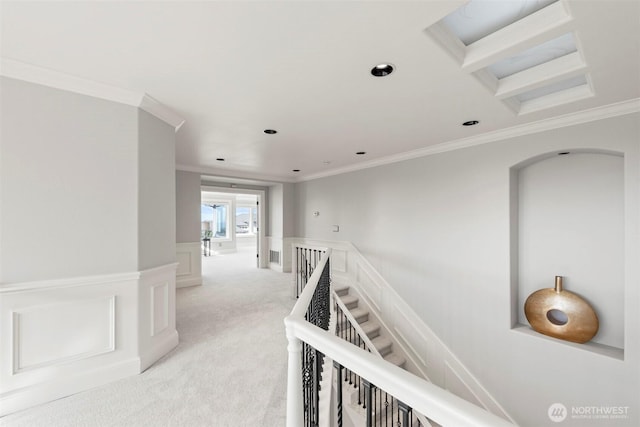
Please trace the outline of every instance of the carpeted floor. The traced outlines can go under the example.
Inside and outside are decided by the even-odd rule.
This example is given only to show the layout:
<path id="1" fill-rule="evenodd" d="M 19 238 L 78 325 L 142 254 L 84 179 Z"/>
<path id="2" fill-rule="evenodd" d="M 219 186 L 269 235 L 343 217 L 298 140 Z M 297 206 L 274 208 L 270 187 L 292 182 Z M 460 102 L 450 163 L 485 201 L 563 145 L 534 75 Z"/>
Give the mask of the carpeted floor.
<path id="1" fill-rule="evenodd" d="M 286 372 L 287 355 L 283 319 L 289 313 L 295 302 L 291 295 L 290 275 L 255 268 L 255 249 L 242 247 L 238 254 L 203 257 L 203 286 L 179 289 L 177 293 L 177 327 L 180 337 L 179 346 L 142 374 L 0 418 L 0 426 L 12 427 L 131 426 L 285 426 Z"/>

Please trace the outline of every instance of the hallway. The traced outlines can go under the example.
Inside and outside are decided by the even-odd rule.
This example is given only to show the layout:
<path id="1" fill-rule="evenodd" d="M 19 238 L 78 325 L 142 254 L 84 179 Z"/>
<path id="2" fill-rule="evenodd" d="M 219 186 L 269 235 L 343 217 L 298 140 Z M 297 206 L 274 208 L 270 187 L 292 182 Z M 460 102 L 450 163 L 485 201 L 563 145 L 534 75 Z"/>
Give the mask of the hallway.
<path id="1" fill-rule="evenodd" d="M 142 374 L 0 418 L 0 427 L 94 426 L 282 426 L 285 422 L 286 376 L 287 355 L 283 319 L 290 311 L 295 301 L 291 296 L 290 275 L 255 267 L 255 250 L 241 248 L 238 253 L 203 258 L 203 286 L 177 289 L 177 329 L 181 338 L 178 347 Z"/>

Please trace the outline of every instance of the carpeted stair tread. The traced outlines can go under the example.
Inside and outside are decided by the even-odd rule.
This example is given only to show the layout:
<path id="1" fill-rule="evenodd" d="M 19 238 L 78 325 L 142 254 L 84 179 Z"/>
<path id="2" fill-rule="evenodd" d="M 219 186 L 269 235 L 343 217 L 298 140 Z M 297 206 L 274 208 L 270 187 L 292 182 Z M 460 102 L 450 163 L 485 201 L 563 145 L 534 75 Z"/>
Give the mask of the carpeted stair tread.
<path id="1" fill-rule="evenodd" d="M 358 306 L 358 297 L 351 295 L 347 294 L 340 297 L 340 298 L 344 305 L 349 309 L 350 309 L 354 308 Z"/>
<path id="2" fill-rule="evenodd" d="M 378 336 L 379 334 L 380 329 L 380 325 L 376 322 L 369 320 L 368 321 L 361 323 L 360 324 L 363 330 L 370 339 L 372 339 Z"/>
<path id="3" fill-rule="evenodd" d="M 350 311 L 353 316 L 358 323 L 362 323 L 368 320 L 369 315 L 369 311 L 365 309 L 358 307 Z"/>
<path id="4" fill-rule="evenodd" d="M 395 353 L 392 352 L 383 357 L 385 360 L 399 367 L 403 368 L 406 361 L 405 358 Z"/>
<path id="5" fill-rule="evenodd" d="M 334 287 L 334 290 L 337 294 L 339 296 L 343 296 L 348 294 L 349 292 L 349 286 L 336 284 Z"/>
<path id="6" fill-rule="evenodd" d="M 382 357 L 383 356 L 384 356 L 391 352 L 392 341 L 388 339 L 388 338 L 380 336 L 377 337 L 371 340 L 372 343 L 378 351 Z"/>

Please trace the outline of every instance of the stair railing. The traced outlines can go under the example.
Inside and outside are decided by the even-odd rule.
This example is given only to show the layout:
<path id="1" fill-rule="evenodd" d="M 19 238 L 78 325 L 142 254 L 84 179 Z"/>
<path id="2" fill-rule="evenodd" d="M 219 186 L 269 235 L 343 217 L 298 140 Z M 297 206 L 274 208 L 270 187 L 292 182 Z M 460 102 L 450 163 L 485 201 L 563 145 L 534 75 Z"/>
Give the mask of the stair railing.
<path id="1" fill-rule="evenodd" d="M 350 343 L 355 345 L 380 357 L 382 356 L 360 325 L 335 291 L 333 291 L 332 296 L 334 303 L 335 312 L 337 317 L 335 335 Z M 344 378 L 344 382 L 348 383 L 357 389 L 358 397 L 358 405 L 362 406 L 365 402 L 365 391 L 363 386 L 361 377 L 346 368 L 343 376 L 342 366 L 334 364 L 338 371 L 338 379 Z"/>
<path id="2" fill-rule="evenodd" d="M 372 421 L 373 425 L 388 426 L 398 425 L 401 421 L 400 417 L 406 412 L 409 419 L 407 426 L 416 427 L 430 426 L 429 421 L 422 415 L 416 412 L 412 414 L 407 410 L 403 412 L 402 403 L 386 392 L 377 388 L 348 369 L 344 369 L 339 363 L 333 362 L 337 372 L 338 385 L 342 379 L 357 391 L 357 404 L 366 410 L 367 401 L 371 400 L 373 406 L 369 408 L 373 417 Z M 332 290 L 332 297 L 337 318 L 335 335 L 381 358 L 383 357 L 367 334 L 337 293 Z M 372 394 L 372 399 L 367 395 Z M 337 425 L 341 427 L 341 423 Z"/>
<path id="3" fill-rule="evenodd" d="M 287 427 L 314 426 L 318 424 L 318 398 L 319 386 L 310 383 L 319 379 L 321 359 L 327 356 L 336 363 L 340 373 L 342 367 L 351 371 L 362 378 L 364 387 L 368 390 L 365 397 L 367 407 L 366 426 L 372 427 L 375 414 L 371 410 L 376 389 L 385 391 L 399 401 L 401 427 L 410 427 L 411 413 L 414 409 L 444 427 L 506 427 L 512 424 L 465 400 L 392 364 L 379 357 L 336 336 L 324 327 L 325 317 L 328 328 L 329 310 L 329 258 L 332 250 L 327 249 L 314 270 L 290 314 L 284 320 L 288 342 Z M 336 407 L 341 408 L 343 402 L 337 401 Z M 341 420 L 342 415 L 339 410 L 336 417 Z"/>
<path id="4" fill-rule="evenodd" d="M 296 298 L 298 298 L 323 255 L 326 251 L 326 249 L 302 244 L 294 244 L 292 247 L 293 252 L 294 288 L 294 294 Z"/>

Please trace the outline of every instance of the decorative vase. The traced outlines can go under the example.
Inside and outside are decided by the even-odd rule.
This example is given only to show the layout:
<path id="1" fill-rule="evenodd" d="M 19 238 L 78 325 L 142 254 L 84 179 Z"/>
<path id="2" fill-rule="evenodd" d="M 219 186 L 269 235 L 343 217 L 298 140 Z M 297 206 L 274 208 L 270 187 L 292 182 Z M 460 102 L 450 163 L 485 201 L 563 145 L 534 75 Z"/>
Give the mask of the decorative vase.
<path id="1" fill-rule="evenodd" d="M 591 305 L 577 294 L 563 290 L 563 276 L 555 276 L 555 288 L 541 289 L 532 293 L 525 302 L 524 310 L 527 319 L 534 330 L 545 335 L 577 343 L 584 343 L 592 339 L 598 331 L 599 327 L 598 317 Z"/>

